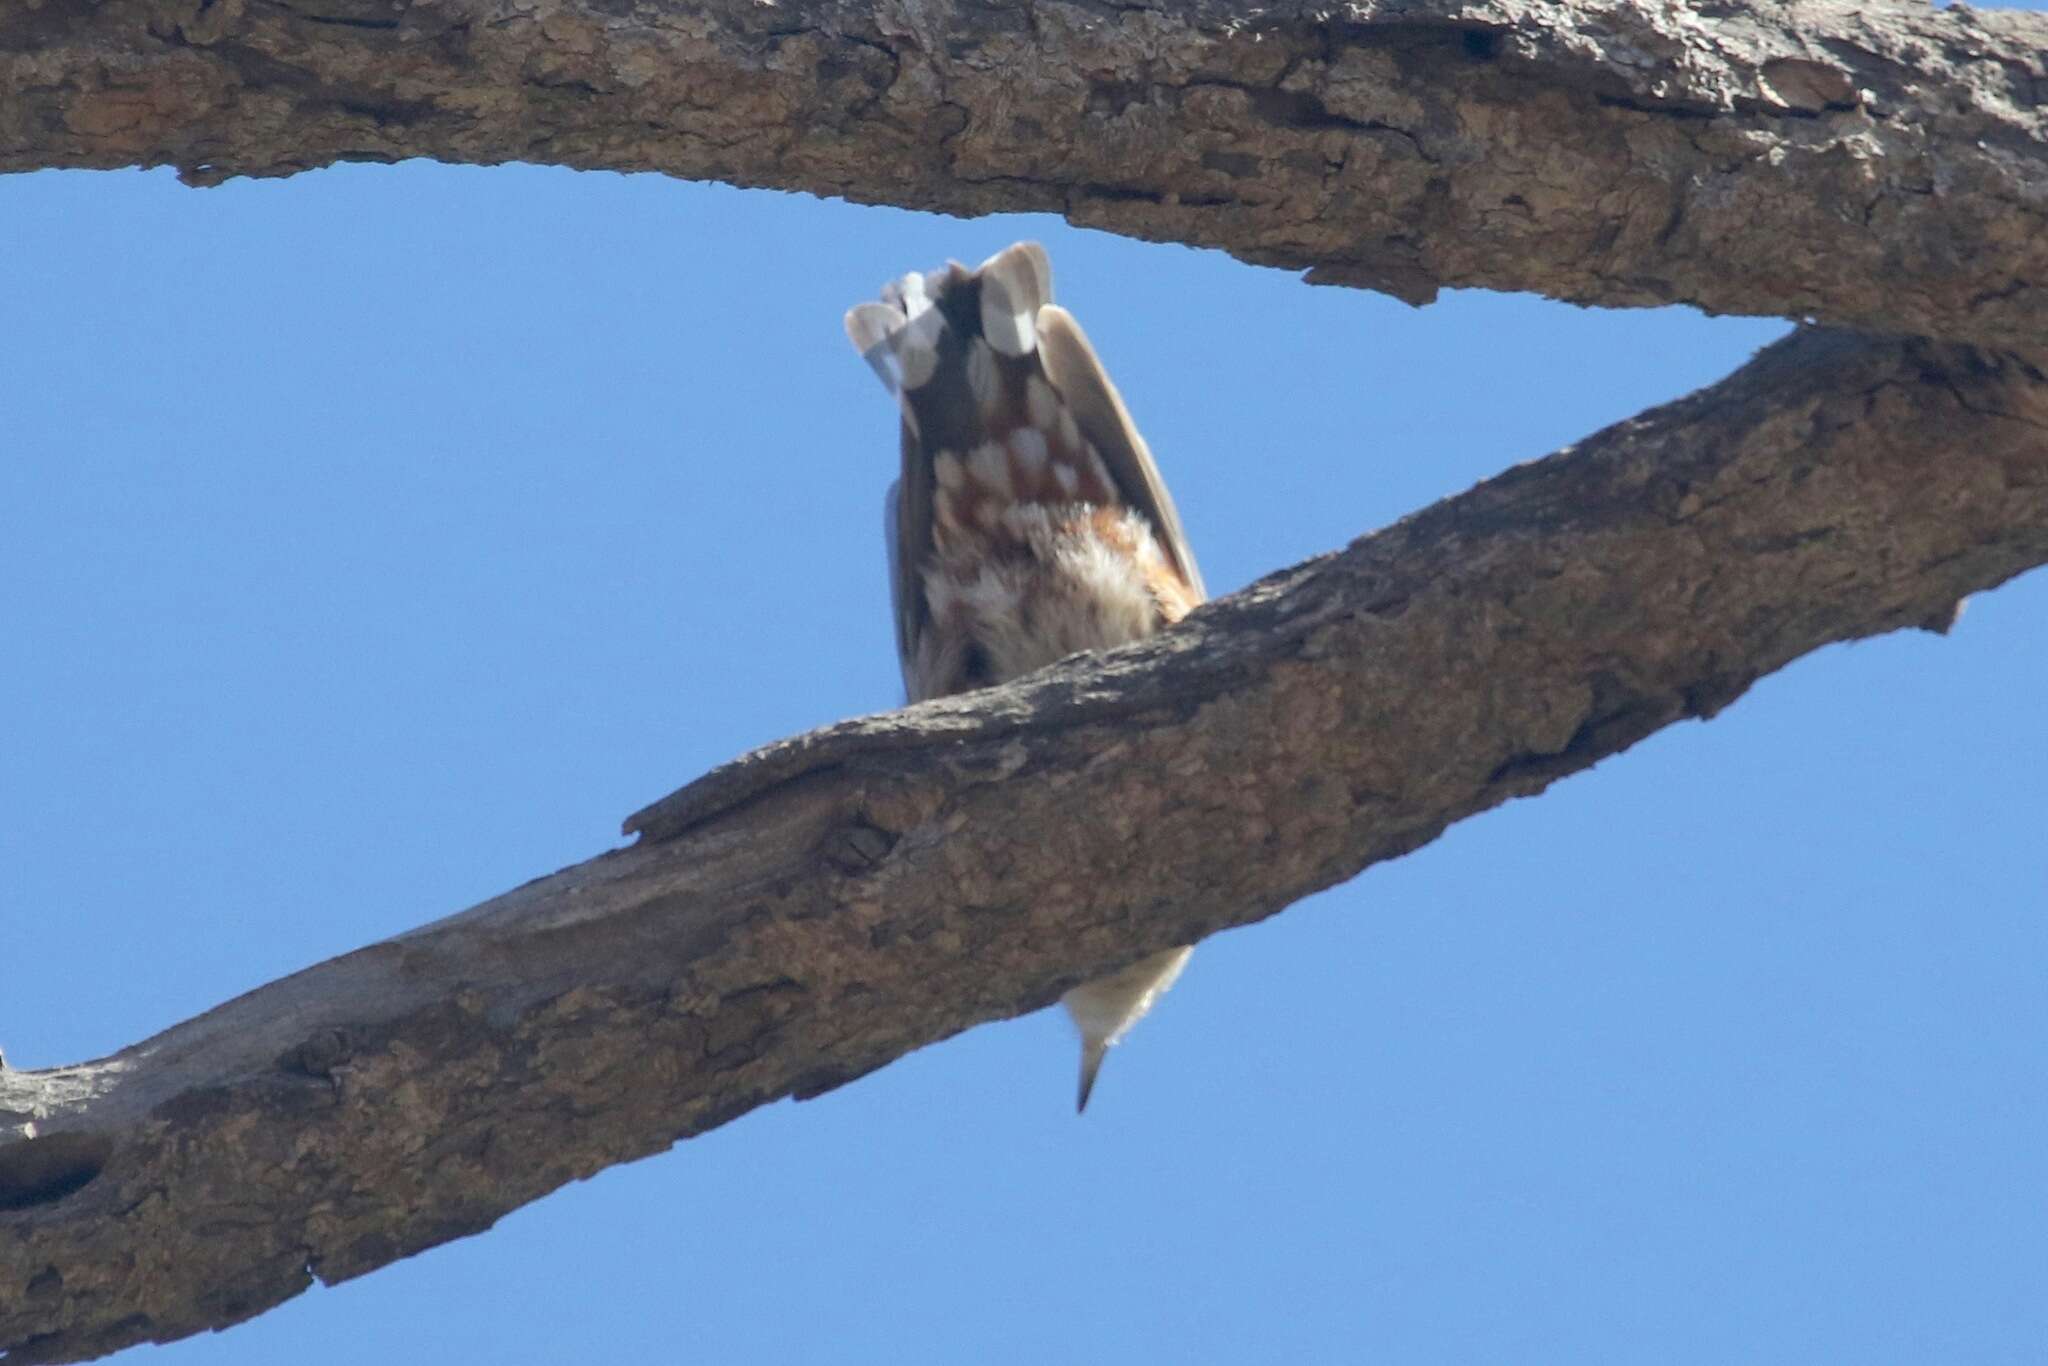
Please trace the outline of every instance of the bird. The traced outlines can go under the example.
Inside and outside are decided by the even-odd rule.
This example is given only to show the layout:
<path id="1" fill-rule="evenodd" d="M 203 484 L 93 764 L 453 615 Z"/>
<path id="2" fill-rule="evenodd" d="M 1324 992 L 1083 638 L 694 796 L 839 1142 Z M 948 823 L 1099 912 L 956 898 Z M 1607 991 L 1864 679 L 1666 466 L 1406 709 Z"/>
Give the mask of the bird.
<path id="1" fill-rule="evenodd" d="M 1207 594 L 1173 502 L 1120 394 L 1073 315 L 1053 302 L 1049 259 L 1041 244 L 1020 241 L 969 270 L 959 263 L 904 275 L 846 313 L 847 336 L 899 402 L 902 470 L 885 495 L 885 528 L 897 647 L 908 701 L 915 702 L 996 685 L 1076 653 L 1139 641 L 1184 618 Z M 1105 1057 L 1176 981 L 1192 953 L 1185 945 L 1149 955 L 1114 974 L 1076 986 L 1061 999 L 1082 1040 L 1076 1112 L 1085 1112 Z"/>

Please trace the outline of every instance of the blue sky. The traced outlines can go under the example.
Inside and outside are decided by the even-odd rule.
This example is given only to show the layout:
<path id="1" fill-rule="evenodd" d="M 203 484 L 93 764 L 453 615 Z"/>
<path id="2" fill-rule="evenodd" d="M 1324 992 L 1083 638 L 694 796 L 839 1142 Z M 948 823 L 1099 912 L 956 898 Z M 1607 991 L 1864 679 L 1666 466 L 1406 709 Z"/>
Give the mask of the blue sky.
<path id="1" fill-rule="evenodd" d="M 891 405 L 841 336 L 840 314 L 892 275 L 1036 236 L 1161 460 L 1213 591 L 1226 592 L 1732 370 L 1782 325 L 1459 293 L 1424 311 L 1188 250 L 1074 232 L 1045 217 L 966 222 L 644 177 L 404 164 L 189 191 L 164 172 L 0 177 L 0 412 L 0 712 L 3 716 L 0 1045 L 17 1067 L 99 1056 L 290 970 L 421 924 L 613 845 L 622 815 L 752 745 L 898 701 L 878 514 L 896 455 Z M 1712 723 L 1685 725 L 1260 925 L 1209 940 L 1166 1005 L 1112 1057 L 1086 1119 L 1072 1115 L 1074 1041 L 1054 1012 L 975 1030 L 812 1103 L 779 1105 L 510 1215 L 495 1230 L 289 1304 L 227 1334 L 129 1353 L 130 1362 L 625 1361 L 2048 1362 L 2048 856 L 2043 844 L 2047 575 L 1972 600 L 1952 637 L 1906 634 L 1822 652 L 1769 679 Z"/>

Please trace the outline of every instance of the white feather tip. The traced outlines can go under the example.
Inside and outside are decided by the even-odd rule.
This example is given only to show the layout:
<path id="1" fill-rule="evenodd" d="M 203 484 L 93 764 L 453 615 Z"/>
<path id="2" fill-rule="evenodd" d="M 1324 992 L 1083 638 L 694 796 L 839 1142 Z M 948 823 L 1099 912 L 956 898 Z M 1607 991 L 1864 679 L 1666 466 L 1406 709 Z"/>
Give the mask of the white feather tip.
<path id="1" fill-rule="evenodd" d="M 1036 345 L 1038 311 L 1051 301 L 1050 263 L 1043 248 L 1036 243 L 1022 241 L 994 255 L 980 266 L 982 332 L 994 349 L 1005 355 L 1018 358 L 1029 353 Z"/>

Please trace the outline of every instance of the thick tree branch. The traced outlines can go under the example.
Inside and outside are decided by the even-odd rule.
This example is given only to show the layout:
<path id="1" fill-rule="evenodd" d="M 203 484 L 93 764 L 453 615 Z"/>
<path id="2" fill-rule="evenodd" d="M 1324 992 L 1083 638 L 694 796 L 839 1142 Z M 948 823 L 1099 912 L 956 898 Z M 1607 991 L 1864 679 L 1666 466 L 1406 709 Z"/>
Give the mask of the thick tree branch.
<path id="1" fill-rule="evenodd" d="M 669 173 L 965 213 L 1042 209 L 1125 234 L 1200 244 L 1425 301 L 1440 286 L 1484 286 L 1614 306 L 1674 303 L 2026 348 L 2048 335 L 2048 145 L 2041 105 L 2048 16 L 1814 0 L 1691 7 L 1610 0 L 1365 0 L 1343 7 L 1214 1 L 1146 7 L 1053 0 L 966 6 L 947 0 L 674 0 L 26 0 L 0 8 L 0 169 L 175 163 L 191 182 L 287 173 L 344 159 L 516 160 Z"/>
<path id="2" fill-rule="evenodd" d="M 564 1182 L 660 1149 L 777 1097 L 813 1095 L 976 1023 L 1025 1011 L 1141 953 L 1245 923 L 1430 839 L 1449 823 L 1586 767 L 1675 720 L 1713 714 L 1761 675 L 1818 646 L 1914 624 L 1945 628 L 1960 598 L 2048 560 L 2048 381 L 2032 363 L 1961 348 L 1807 332 L 1770 349 L 1738 375 L 1213 605 L 1153 643 L 1071 662 L 1005 688 L 837 726 L 753 755 L 635 817 L 643 839 L 457 916 L 274 983 L 102 1062 L 1 1075 L 0 1344 L 10 1363 L 69 1360 L 230 1324 L 298 1293 L 480 1229 Z"/>

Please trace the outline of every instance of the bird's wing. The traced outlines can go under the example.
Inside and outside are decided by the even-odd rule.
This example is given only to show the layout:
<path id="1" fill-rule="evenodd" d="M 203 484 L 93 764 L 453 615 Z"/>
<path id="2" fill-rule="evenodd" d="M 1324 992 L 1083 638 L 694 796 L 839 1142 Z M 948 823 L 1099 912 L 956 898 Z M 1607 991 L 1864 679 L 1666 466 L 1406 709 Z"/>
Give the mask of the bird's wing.
<path id="1" fill-rule="evenodd" d="M 907 694 L 914 700 L 918 690 L 912 674 L 917 645 L 930 613 L 917 575 L 932 534 L 930 458 L 921 440 L 908 392 L 929 382 L 935 369 L 940 334 L 945 330 L 944 315 L 931 306 L 922 275 L 910 274 L 884 288 L 882 302 L 863 302 L 849 311 L 844 320 L 849 339 L 900 403 L 902 475 L 885 496 L 884 532 L 897 648 Z"/>
<path id="2" fill-rule="evenodd" d="M 1116 388 L 1073 316 L 1052 303 L 1051 271 L 1042 246 L 1024 241 L 997 253 L 971 272 L 955 263 L 928 274 L 911 273 L 885 287 L 880 301 L 859 304 L 846 315 L 848 337 L 900 402 L 902 474 L 890 495 L 885 520 L 898 651 L 908 694 L 917 699 L 935 681 L 915 677 L 919 643 L 930 621 L 921 573 L 934 542 L 934 453 L 969 451 L 1025 420 L 1021 398 L 1040 375 L 1073 415 L 1074 426 L 1100 457 L 1114 497 L 1146 519 L 1195 602 L 1207 595 L 1172 499 Z M 967 362 L 971 354 L 995 370 L 979 392 L 1006 394 L 1016 410 L 979 405 Z"/>
<path id="3" fill-rule="evenodd" d="M 1082 432 L 1096 448 L 1126 504 L 1148 519 L 1166 552 L 1200 601 L 1207 593 L 1174 504 L 1148 448 L 1080 325 L 1066 309 L 1049 303 L 1038 312 L 1037 329 L 1040 359 L 1052 384 L 1069 405 Z"/>

